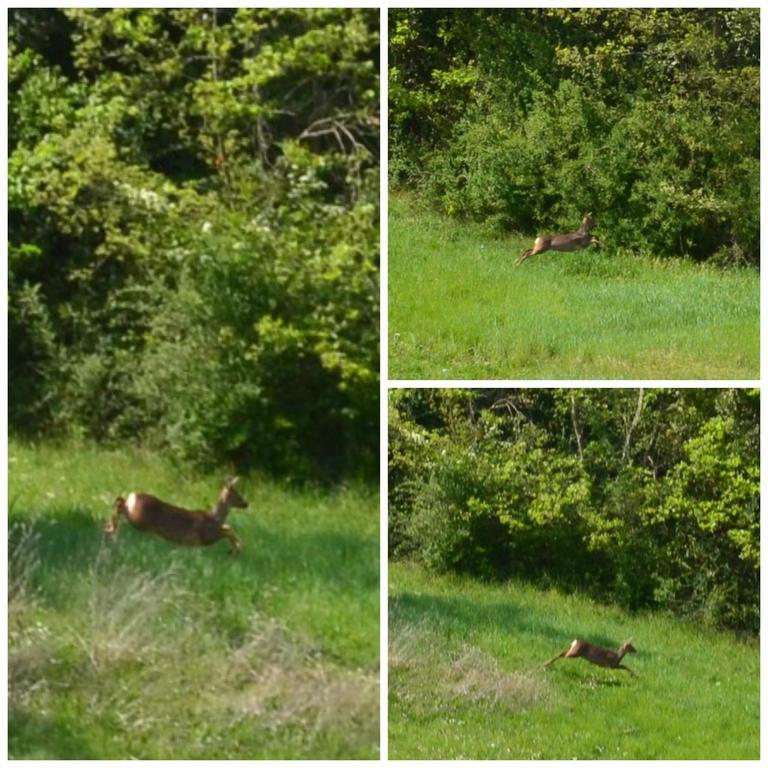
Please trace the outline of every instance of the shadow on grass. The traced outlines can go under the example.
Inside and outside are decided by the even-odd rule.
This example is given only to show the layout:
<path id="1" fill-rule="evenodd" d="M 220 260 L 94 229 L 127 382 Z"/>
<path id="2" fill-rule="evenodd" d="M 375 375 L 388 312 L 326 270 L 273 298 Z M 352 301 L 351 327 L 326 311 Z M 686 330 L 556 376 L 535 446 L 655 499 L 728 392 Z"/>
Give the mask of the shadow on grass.
<path id="1" fill-rule="evenodd" d="M 58 713 L 42 714 L 38 712 L 33 713 L 25 711 L 9 713 L 9 750 L 9 759 L 18 759 L 47 760 L 51 759 L 70 760 L 89 760 L 106 759 L 103 750 L 86 738 L 82 727 L 73 728 L 66 717 L 62 718 Z"/>
<path id="2" fill-rule="evenodd" d="M 491 627 L 495 630 L 509 633 L 511 637 L 526 634 L 550 639 L 555 645 L 562 641 L 562 630 L 539 617 L 531 618 L 529 609 L 522 608 L 513 601 L 497 602 L 479 604 L 464 597 L 452 597 L 418 594 L 410 592 L 403 592 L 390 599 L 390 614 L 395 621 L 410 623 L 422 622 L 433 628 L 461 635 L 483 626 Z"/>

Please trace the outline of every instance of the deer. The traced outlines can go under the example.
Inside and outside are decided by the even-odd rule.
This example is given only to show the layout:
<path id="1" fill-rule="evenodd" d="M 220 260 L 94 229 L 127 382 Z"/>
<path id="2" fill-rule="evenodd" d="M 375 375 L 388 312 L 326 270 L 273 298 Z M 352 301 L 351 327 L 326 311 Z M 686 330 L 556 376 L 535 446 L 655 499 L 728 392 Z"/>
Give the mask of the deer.
<path id="1" fill-rule="evenodd" d="M 229 542 L 233 553 L 242 550 L 242 543 L 225 521 L 231 508 L 245 508 L 249 505 L 236 490 L 237 476 L 226 480 L 216 502 L 210 512 L 191 510 L 172 505 L 146 493 L 130 492 L 126 498 L 117 497 L 114 503 L 114 514 L 103 526 L 105 533 L 112 535 L 116 534 L 121 517 L 125 518 L 131 525 L 139 530 L 153 533 L 179 545 L 192 546 L 210 546 L 225 537 Z"/>
<path id="2" fill-rule="evenodd" d="M 574 251 L 583 249 L 591 245 L 602 245 L 597 239 L 589 233 L 593 223 L 591 212 L 585 212 L 578 230 L 564 234 L 540 236 L 536 237 L 533 247 L 524 251 L 515 261 L 515 265 L 520 265 L 528 258 L 550 250 L 561 251 Z"/>
<path id="3" fill-rule="evenodd" d="M 636 653 L 636 649 L 632 646 L 631 641 L 625 641 L 617 651 L 612 651 L 585 641 L 574 639 L 570 646 L 547 662 L 544 667 L 548 667 L 560 658 L 582 658 L 599 666 L 625 670 L 633 677 L 637 677 L 636 673 L 621 663 L 624 656 L 628 653 Z"/>

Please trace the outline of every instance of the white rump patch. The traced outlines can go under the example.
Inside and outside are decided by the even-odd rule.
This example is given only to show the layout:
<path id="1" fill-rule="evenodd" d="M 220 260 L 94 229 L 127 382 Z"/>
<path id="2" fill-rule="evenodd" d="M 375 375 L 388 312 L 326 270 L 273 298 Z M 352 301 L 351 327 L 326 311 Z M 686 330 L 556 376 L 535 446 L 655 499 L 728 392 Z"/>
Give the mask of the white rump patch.
<path id="1" fill-rule="evenodd" d="M 133 512 L 137 500 L 135 492 L 131 492 L 128 496 L 126 502 L 126 507 L 129 512 Z"/>

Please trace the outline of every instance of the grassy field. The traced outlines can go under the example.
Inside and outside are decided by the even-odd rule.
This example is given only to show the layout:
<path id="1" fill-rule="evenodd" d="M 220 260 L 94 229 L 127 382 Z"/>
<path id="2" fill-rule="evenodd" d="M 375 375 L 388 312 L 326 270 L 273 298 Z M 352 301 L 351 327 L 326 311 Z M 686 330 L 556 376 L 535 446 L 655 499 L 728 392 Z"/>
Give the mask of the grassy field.
<path id="1" fill-rule="evenodd" d="M 390 563 L 389 756 L 398 759 L 759 759 L 759 642 L 743 642 L 726 633 L 705 630 L 659 615 L 627 616 L 618 609 L 597 605 L 587 600 L 517 584 L 489 585 L 468 579 L 432 576 L 412 564 Z M 567 646 L 577 636 L 614 648 L 629 637 L 638 650 L 626 663 L 639 677 L 593 666 L 582 660 L 560 660 L 545 671 L 542 664 Z"/>
<path id="2" fill-rule="evenodd" d="M 613 254 L 609 245 L 574 253 L 545 253 L 516 268 L 514 260 L 533 240 L 512 236 L 494 240 L 479 227 L 438 217 L 412 196 L 390 195 L 389 226 L 389 374 L 394 379 L 546 378 L 625 379 L 657 378 L 684 379 L 757 378 L 759 374 L 759 278 L 757 270 L 720 271 L 675 260 L 657 261 Z"/>
<path id="3" fill-rule="evenodd" d="M 374 489 L 354 486 L 336 491 L 292 490 L 255 477 L 243 477 L 239 486 L 251 507 L 231 512 L 230 523 L 245 545 L 241 555 L 231 555 L 226 541 L 204 549 L 181 548 L 123 525 L 113 541 L 100 530 L 115 496 L 140 489 L 194 508 L 210 508 L 224 475 L 194 476 L 161 463 L 156 457 L 127 450 L 113 453 L 75 446 L 27 446 L 11 440 L 9 451 L 10 495 L 9 662 L 9 754 L 14 759 L 141 759 L 376 758 L 379 754 L 379 635 L 378 500 Z"/>

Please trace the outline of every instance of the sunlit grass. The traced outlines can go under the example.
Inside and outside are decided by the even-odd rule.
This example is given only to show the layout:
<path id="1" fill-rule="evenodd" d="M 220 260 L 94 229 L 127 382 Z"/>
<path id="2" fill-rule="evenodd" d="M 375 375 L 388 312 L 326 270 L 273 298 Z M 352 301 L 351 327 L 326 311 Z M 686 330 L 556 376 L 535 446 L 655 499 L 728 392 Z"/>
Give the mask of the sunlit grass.
<path id="1" fill-rule="evenodd" d="M 493 238 L 480 227 L 440 218 L 411 196 L 390 196 L 389 246 L 389 374 L 394 379 L 509 378 L 587 378 L 614 379 L 641 378 L 702 379 L 757 378 L 759 367 L 759 279 L 756 270 L 721 271 L 676 260 L 653 260 L 612 253 L 610 246 L 573 253 L 545 253 L 516 268 L 514 258 L 531 243 L 520 237 Z"/>
<path id="2" fill-rule="evenodd" d="M 242 478 L 240 486 L 250 509 L 233 511 L 229 520 L 245 546 L 241 555 L 230 555 L 226 541 L 204 549 L 181 548 L 123 525 L 114 541 L 100 530 L 115 496 L 138 488 L 191 508 L 209 508 L 226 472 L 203 476 L 173 468 L 152 455 L 134 451 L 107 452 L 83 446 L 24 445 L 10 442 L 9 752 L 13 758 L 60 759 L 124 759 L 374 758 L 378 756 L 378 649 L 379 645 L 378 504 L 375 490 L 362 487 L 294 490 L 254 476 Z"/>
<path id="3" fill-rule="evenodd" d="M 390 562 L 389 755 L 396 759 L 753 759 L 759 758 L 759 642 L 741 641 L 730 634 L 702 628 L 666 616 L 650 614 L 628 615 L 616 608 L 516 583 L 488 584 L 461 577 L 435 576 L 410 563 Z M 638 652 L 625 662 L 639 677 L 590 665 L 582 660 L 561 660 L 545 670 L 542 665 L 577 637 L 614 648 L 630 637 Z"/>

